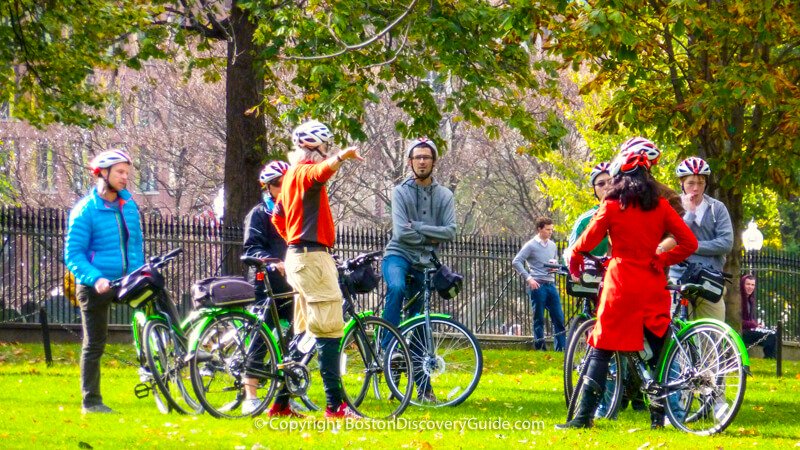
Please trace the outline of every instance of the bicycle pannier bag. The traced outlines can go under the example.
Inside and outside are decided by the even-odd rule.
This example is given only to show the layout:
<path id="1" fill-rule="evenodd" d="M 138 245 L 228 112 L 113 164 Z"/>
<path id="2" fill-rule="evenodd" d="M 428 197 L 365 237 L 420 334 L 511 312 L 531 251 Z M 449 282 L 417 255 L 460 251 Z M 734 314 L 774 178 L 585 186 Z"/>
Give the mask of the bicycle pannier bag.
<path id="1" fill-rule="evenodd" d="M 595 265 L 594 261 L 587 259 L 584 262 L 584 271 L 581 276 L 580 281 L 576 282 L 572 281 L 571 277 L 567 277 L 567 281 L 566 285 L 568 295 L 575 297 L 596 299 L 599 291 L 599 285 L 602 280 Z"/>
<path id="2" fill-rule="evenodd" d="M 137 308 L 148 300 L 158 291 L 164 287 L 164 279 L 157 269 L 154 269 L 150 264 L 146 264 L 127 275 L 123 279 L 114 302 L 128 305 L 132 308 Z"/>
<path id="3" fill-rule="evenodd" d="M 349 276 L 350 285 L 353 291 L 353 292 L 361 294 L 370 292 L 377 288 L 380 281 L 380 276 L 375 271 L 371 262 L 370 263 L 364 264 L 352 270 Z"/>
<path id="4" fill-rule="evenodd" d="M 192 287 L 192 299 L 195 307 L 205 307 L 224 306 L 243 305 L 255 302 L 254 286 L 245 279 L 240 277 L 212 277 L 195 282 Z"/>
<path id="5" fill-rule="evenodd" d="M 719 302 L 723 295 L 725 278 L 720 272 L 710 267 L 695 263 L 690 263 L 678 282 L 681 284 L 695 284 L 699 285 L 703 288 L 700 293 L 700 297 L 714 303 Z"/>
<path id="6" fill-rule="evenodd" d="M 447 299 L 452 299 L 456 297 L 460 291 L 463 283 L 463 276 L 453 271 L 446 266 L 442 265 L 434 274 L 432 280 L 434 287 L 442 298 Z"/>

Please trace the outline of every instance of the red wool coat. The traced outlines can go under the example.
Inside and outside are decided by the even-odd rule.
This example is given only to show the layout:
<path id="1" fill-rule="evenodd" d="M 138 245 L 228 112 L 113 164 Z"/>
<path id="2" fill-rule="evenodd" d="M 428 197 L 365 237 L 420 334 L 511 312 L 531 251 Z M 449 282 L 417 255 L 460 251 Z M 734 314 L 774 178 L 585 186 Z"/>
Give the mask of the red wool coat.
<path id="1" fill-rule="evenodd" d="M 583 259 L 578 252 L 587 252 L 594 248 L 608 232 L 611 241 L 612 255 L 605 276 L 597 313 L 598 320 L 588 343 L 596 348 L 614 351 L 638 351 L 643 349 L 643 326 L 658 336 L 662 336 L 670 323 L 670 294 L 665 288 L 667 281 L 662 268 L 682 261 L 697 249 L 698 243 L 692 232 L 664 198 L 660 198 L 658 206 L 650 211 L 644 211 L 637 207 L 620 208 L 619 200 L 611 200 L 603 202 L 585 231 L 573 247 L 573 258 Z M 673 235 L 678 245 L 669 251 L 656 256 L 657 246 L 667 231 Z"/>

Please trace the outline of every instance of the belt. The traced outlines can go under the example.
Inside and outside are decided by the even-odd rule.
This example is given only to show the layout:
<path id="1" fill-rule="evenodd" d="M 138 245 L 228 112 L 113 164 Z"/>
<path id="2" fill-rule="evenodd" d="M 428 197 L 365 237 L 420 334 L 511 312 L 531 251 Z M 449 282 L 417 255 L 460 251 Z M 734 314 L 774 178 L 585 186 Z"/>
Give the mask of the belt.
<path id="1" fill-rule="evenodd" d="M 555 284 L 553 283 L 555 282 L 551 281 L 535 280 L 537 279 L 534 280 L 539 284 L 542 285 Z"/>
<path id="2" fill-rule="evenodd" d="M 293 251 L 297 253 L 320 252 L 325 252 L 329 254 L 333 254 L 333 249 L 329 247 L 319 244 L 289 244 L 288 249 Z"/>

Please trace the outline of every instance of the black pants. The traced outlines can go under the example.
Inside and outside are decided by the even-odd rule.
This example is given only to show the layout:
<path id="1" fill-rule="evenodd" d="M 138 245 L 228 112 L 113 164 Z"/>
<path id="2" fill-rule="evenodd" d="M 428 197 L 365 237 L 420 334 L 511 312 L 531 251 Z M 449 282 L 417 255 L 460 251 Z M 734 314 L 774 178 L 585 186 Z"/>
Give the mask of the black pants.
<path id="1" fill-rule="evenodd" d="M 614 351 L 592 348 L 590 353 L 586 375 L 600 386 L 605 387 L 609 363 Z M 647 362 L 651 370 L 654 370 L 664 344 L 666 335 L 659 337 L 646 328 L 644 328 L 644 335 L 653 352 L 653 357 Z"/>
<path id="2" fill-rule="evenodd" d="M 742 338 L 746 346 L 749 347 L 757 342 L 761 341 L 759 345 L 762 347 L 765 358 L 772 359 L 776 358 L 777 341 L 775 332 L 768 332 L 751 329 L 749 330 L 743 330 Z"/>
<path id="3" fill-rule="evenodd" d="M 103 404 L 100 389 L 100 361 L 104 351 L 107 339 L 109 312 L 111 302 L 115 295 L 113 290 L 100 296 L 93 287 L 78 285 L 76 289 L 76 296 L 80 304 L 83 338 L 80 364 L 81 378 L 82 406 L 86 408 Z"/>

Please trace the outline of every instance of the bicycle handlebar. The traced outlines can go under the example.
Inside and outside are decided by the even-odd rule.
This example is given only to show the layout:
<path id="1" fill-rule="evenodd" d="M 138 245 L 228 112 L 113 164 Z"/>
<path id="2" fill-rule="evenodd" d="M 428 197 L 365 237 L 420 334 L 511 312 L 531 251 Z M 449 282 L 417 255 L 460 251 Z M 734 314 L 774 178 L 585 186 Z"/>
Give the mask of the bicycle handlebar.
<path id="1" fill-rule="evenodd" d="M 378 259 L 383 254 L 382 250 L 372 252 L 358 255 L 356 257 L 346 260 L 342 261 L 337 264 L 337 269 L 348 270 L 362 265 L 368 261 L 374 261 Z"/>
<path id="2" fill-rule="evenodd" d="M 149 259 L 149 264 L 155 269 L 159 269 L 174 259 L 183 252 L 182 247 L 178 247 L 163 255 L 154 256 Z M 127 275 L 124 276 L 116 279 L 109 282 L 109 286 L 112 288 L 120 288 L 122 281 Z M 135 269 L 139 271 L 139 268 Z M 136 272 L 132 271 L 131 273 Z"/>

